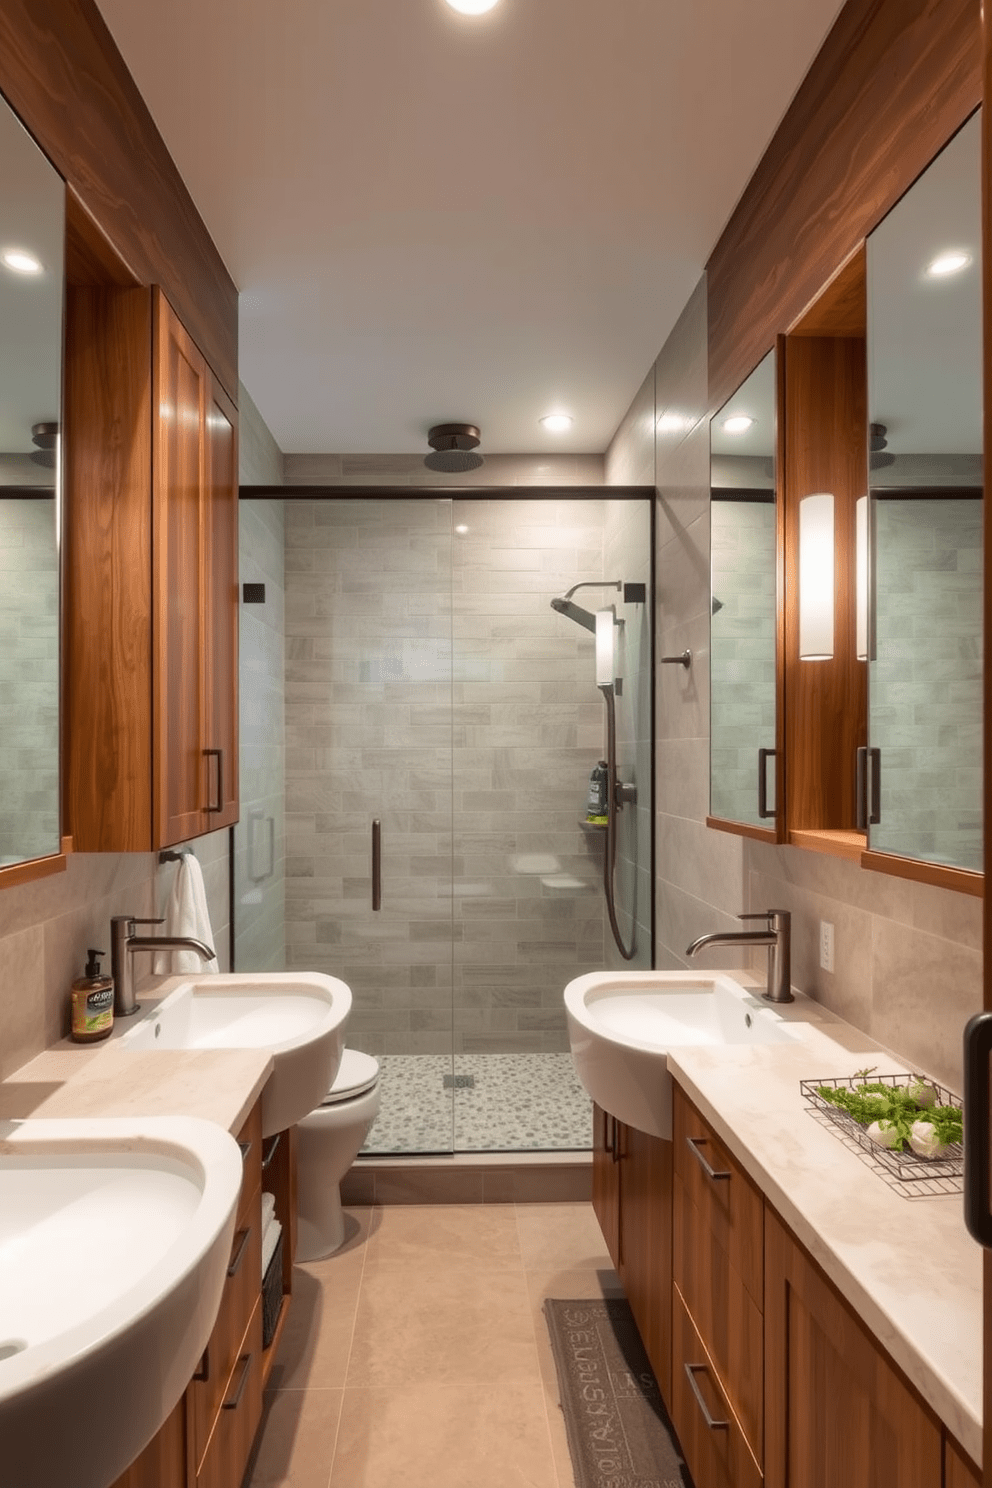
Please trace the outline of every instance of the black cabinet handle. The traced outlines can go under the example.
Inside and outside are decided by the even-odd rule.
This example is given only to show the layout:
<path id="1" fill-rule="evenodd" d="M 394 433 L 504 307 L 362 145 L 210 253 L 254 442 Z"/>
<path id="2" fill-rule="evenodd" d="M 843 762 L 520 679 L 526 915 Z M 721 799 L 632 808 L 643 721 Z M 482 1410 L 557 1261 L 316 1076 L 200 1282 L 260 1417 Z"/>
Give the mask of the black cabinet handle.
<path id="1" fill-rule="evenodd" d="M 859 830 L 865 830 L 868 825 L 880 823 L 880 748 L 858 747 L 856 758 L 856 808 L 857 814 L 856 825 Z"/>
<path id="2" fill-rule="evenodd" d="M 232 1279 L 237 1273 L 242 1262 L 251 1233 L 250 1226 L 240 1232 L 240 1242 L 236 1251 L 232 1253 L 232 1258 L 227 1271 L 227 1276 Z"/>
<path id="3" fill-rule="evenodd" d="M 373 819 L 372 827 L 372 910 L 378 912 L 381 908 L 381 823 L 379 819 Z"/>
<path id="4" fill-rule="evenodd" d="M 206 749 L 202 752 L 206 758 L 216 758 L 217 762 L 217 791 L 216 804 L 207 804 L 206 811 L 213 814 L 220 813 L 223 809 L 224 794 L 223 789 L 223 751 L 219 749 Z"/>
<path id="5" fill-rule="evenodd" d="M 224 1400 L 222 1409 L 227 1410 L 236 1410 L 240 1402 L 249 1374 L 253 1356 L 248 1354 L 241 1357 L 242 1370 L 240 1378 L 233 1394 Z"/>
<path id="6" fill-rule="evenodd" d="M 715 1419 L 710 1412 L 695 1377 L 696 1372 L 707 1372 L 707 1367 L 702 1364 L 696 1364 L 684 1363 L 684 1369 L 694 1396 L 707 1427 L 711 1430 L 729 1430 L 729 1421 Z"/>
<path id="7" fill-rule="evenodd" d="M 210 1377 L 209 1344 L 203 1352 L 199 1366 L 192 1376 L 192 1380 L 198 1382 L 208 1382 Z"/>
<path id="8" fill-rule="evenodd" d="M 695 1138 L 687 1136 L 685 1140 L 688 1147 L 702 1167 L 708 1178 L 714 1181 L 730 1180 L 732 1176 L 731 1171 L 721 1171 L 715 1170 L 702 1154 L 699 1147 L 708 1140 L 704 1138 Z"/>
<path id="9" fill-rule="evenodd" d="M 261 1166 L 263 1172 L 267 1171 L 271 1164 L 282 1139 L 283 1133 L 278 1131 L 272 1138 L 267 1149 L 263 1150 Z"/>
<path id="10" fill-rule="evenodd" d="M 759 818 L 774 818 L 777 814 L 776 809 L 769 810 L 767 806 L 767 760 L 776 758 L 776 749 L 758 749 L 758 812 Z"/>
<path id="11" fill-rule="evenodd" d="M 966 1027 L 964 1037 L 964 1090 L 963 1113 L 964 1141 L 964 1215 L 967 1228 L 974 1239 L 984 1246 L 992 1246 L 992 1227 L 990 1167 L 990 1058 L 992 1054 L 992 1012 L 973 1015 Z"/>

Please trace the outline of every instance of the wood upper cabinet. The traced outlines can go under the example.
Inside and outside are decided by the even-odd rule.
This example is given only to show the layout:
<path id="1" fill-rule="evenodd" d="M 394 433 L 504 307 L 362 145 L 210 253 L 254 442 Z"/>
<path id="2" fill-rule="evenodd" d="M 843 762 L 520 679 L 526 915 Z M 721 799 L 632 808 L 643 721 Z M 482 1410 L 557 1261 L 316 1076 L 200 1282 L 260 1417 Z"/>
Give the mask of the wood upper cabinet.
<path id="1" fill-rule="evenodd" d="M 66 373 L 67 599 L 66 815 L 79 851 L 150 851 L 235 823 L 238 816 L 237 705 L 237 412 L 160 291 L 139 287 L 70 284 L 67 299 Z"/>
<path id="2" fill-rule="evenodd" d="M 901 1377 L 883 1350 L 770 1209 L 765 1219 L 765 1481 L 769 1488 L 863 1488 L 941 1488 L 943 1443 L 940 1425 Z"/>
<path id="3" fill-rule="evenodd" d="M 237 479 L 235 459 L 236 413 L 205 361 L 160 292 L 154 292 L 154 457 L 153 461 L 154 731 L 153 809 L 156 846 L 168 845 L 237 822 Z"/>

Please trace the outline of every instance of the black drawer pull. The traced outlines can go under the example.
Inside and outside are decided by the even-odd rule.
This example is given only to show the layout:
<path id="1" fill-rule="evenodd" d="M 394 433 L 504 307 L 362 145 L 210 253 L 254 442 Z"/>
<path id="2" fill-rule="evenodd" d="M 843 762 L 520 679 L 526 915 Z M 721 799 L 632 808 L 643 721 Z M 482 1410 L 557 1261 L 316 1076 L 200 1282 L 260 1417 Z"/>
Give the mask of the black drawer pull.
<path id="1" fill-rule="evenodd" d="M 707 1428 L 711 1430 L 729 1430 L 729 1422 L 725 1420 L 716 1420 L 711 1414 L 696 1380 L 695 1375 L 697 1371 L 707 1372 L 707 1365 L 684 1363 L 684 1370 L 697 1403 Z"/>
<path id="2" fill-rule="evenodd" d="M 223 775 L 223 751 L 219 749 L 204 749 L 203 754 L 208 758 L 216 758 L 217 764 L 216 778 L 217 786 L 217 795 L 216 804 L 208 803 L 205 811 L 210 814 L 223 812 L 224 802 Z"/>
<path id="3" fill-rule="evenodd" d="M 235 1410 L 240 1403 L 249 1374 L 253 1356 L 251 1354 L 243 1355 L 240 1361 L 243 1367 L 240 1379 L 234 1392 L 231 1396 L 224 1400 L 222 1408 L 226 1410 Z"/>
<path id="4" fill-rule="evenodd" d="M 240 1243 L 232 1254 L 232 1258 L 227 1271 L 227 1277 L 233 1278 L 239 1269 L 251 1234 L 251 1230 L 249 1226 L 240 1232 Z"/>
<path id="5" fill-rule="evenodd" d="M 245 1142 L 239 1141 L 238 1144 L 242 1158 L 243 1166 L 247 1161 L 252 1149 L 254 1143 L 250 1140 Z"/>
<path id="6" fill-rule="evenodd" d="M 192 1377 L 193 1381 L 200 1382 L 208 1382 L 210 1378 L 209 1349 L 209 1345 L 204 1349 L 200 1364 Z"/>
<path id="7" fill-rule="evenodd" d="M 732 1176 L 731 1171 L 718 1171 L 713 1168 L 700 1151 L 700 1146 L 709 1139 L 703 1138 L 695 1138 L 687 1136 L 685 1140 L 687 1145 L 702 1167 L 708 1178 L 715 1181 L 722 1180 L 730 1180 Z"/>
<path id="8" fill-rule="evenodd" d="M 267 1149 L 263 1151 L 261 1167 L 263 1171 L 267 1170 L 271 1164 L 278 1148 L 283 1135 L 280 1131 L 272 1139 Z"/>

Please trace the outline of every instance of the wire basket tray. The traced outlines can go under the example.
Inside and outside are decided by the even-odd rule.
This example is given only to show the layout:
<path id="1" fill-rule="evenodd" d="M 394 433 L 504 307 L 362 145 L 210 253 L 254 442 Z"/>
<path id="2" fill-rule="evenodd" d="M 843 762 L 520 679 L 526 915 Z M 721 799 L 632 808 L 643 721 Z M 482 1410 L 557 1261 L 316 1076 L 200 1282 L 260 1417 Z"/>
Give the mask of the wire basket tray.
<path id="1" fill-rule="evenodd" d="M 830 1123 L 848 1146 L 854 1144 L 865 1152 L 892 1185 L 914 1185 L 909 1191 L 910 1196 L 924 1197 L 931 1195 L 959 1193 L 963 1190 L 963 1146 L 959 1143 L 952 1144 L 944 1157 L 935 1159 L 925 1158 L 910 1150 L 898 1151 L 880 1146 L 867 1135 L 867 1131 L 846 1111 L 820 1096 L 818 1087 L 852 1090 L 865 1083 L 890 1085 L 895 1088 L 906 1087 L 919 1078 L 910 1074 L 882 1075 L 873 1071 L 848 1077 L 801 1080 L 801 1093 L 816 1113 Z M 938 1106 L 961 1105 L 960 1098 L 928 1077 L 924 1082 L 936 1092 Z M 925 1111 L 921 1111 L 921 1119 L 926 1119 Z"/>

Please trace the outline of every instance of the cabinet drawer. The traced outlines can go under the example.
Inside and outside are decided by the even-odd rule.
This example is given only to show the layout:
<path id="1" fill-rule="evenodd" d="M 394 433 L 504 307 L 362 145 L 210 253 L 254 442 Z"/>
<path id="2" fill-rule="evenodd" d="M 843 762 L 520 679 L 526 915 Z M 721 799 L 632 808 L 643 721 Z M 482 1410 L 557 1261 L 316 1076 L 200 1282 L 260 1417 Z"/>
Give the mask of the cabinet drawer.
<path id="1" fill-rule="evenodd" d="M 209 1442 L 215 1419 L 227 1392 L 229 1379 L 244 1348 L 243 1342 L 253 1310 L 259 1302 L 261 1281 L 261 1211 L 260 1190 L 257 1186 L 252 1194 L 245 1214 L 238 1221 L 232 1245 L 231 1260 L 217 1319 L 197 1375 L 192 1380 L 188 1392 L 194 1430 L 194 1461 L 200 1464 Z M 261 1374 L 261 1332 L 257 1370 Z"/>
<path id="2" fill-rule="evenodd" d="M 236 1137 L 242 1151 L 243 1165 L 243 1174 L 238 1213 L 238 1228 L 242 1223 L 256 1190 L 261 1183 L 262 1141 L 261 1102 L 259 1098 Z"/>
<path id="3" fill-rule="evenodd" d="M 262 1413 L 262 1313 L 260 1299 L 256 1305 L 232 1371 L 227 1380 L 215 1427 L 205 1456 L 200 1464 L 196 1480 L 196 1488 L 231 1488 L 241 1482 Z"/>
<path id="4" fill-rule="evenodd" d="M 729 1405 L 716 1369 L 702 1345 L 677 1286 L 673 1291 L 673 1372 L 671 1417 L 694 1482 L 702 1488 L 759 1488 L 763 1481 L 762 1474 Z"/>
<path id="5" fill-rule="evenodd" d="M 764 1341 L 762 1314 L 724 1250 L 685 1191 L 681 1180 L 674 1180 L 673 1277 L 700 1338 L 719 1373 L 727 1395 L 757 1462 L 763 1461 L 763 1398 Z"/>
<path id="6" fill-rule="evenodd" d="M 677 1086 L 674 1091 L 673 1130 L 675 1175 L 682 1185 L 685 1195 L 698 1212 L 701 1224 L 726 1256 L 760 1311 L 763 1307 L 763 1238 L 764 1206 L 762 1196 L 704 1119 Z"/>

